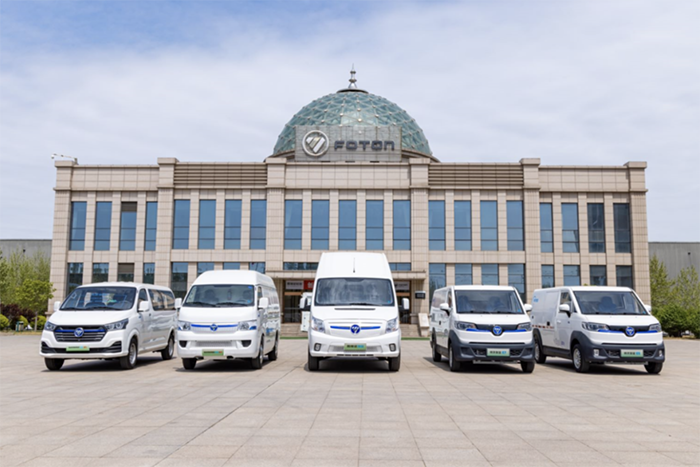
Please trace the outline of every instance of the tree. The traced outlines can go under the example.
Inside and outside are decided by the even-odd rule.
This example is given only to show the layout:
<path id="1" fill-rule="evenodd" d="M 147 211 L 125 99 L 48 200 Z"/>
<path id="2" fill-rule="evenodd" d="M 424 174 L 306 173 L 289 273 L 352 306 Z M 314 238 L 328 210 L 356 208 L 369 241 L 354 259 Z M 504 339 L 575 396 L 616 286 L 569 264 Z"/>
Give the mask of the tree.
<path id="1" fill-rule="evenodd" d="M 678 304 L 682 308 L 689 311 L 700 307 L 700 282 L 697 272 L 693 266 L 682 269 L 676 279 L 673 288 L 673 302 Z"/>
<path id="2" fill-rule="evenodd" d="M 658 259 L 655 254 L 651 259 L 649 264 L 650 272 L 651 300 L 652 309 L 659 309 L 668 306 L 672 301 L 672 290 L 674 282 L 668 278 L 668 274 L 665 264 Z"/>
<path id="3" fill-rule="evenodd" d="M 16 303 L 22 307 L 26 308 L 34 312 L 35 316 L 46 312 L 47 303 L 52 297 L 55 290 L 50 282 L 34 279 L 26 279 L 16 292 Z"/>
<path id="4" fill-rule="evenodd" d="M 41 313 L 46 311 L 46 305 L 54 290 L 53 285 L 49 282 L 50 270 L 50 260 L 44 253 L 39 253 L 29 256 L 25 255 L 21 250 L 15 250 L 6 257 L 0 252 L 0 300 L 2 304 L 18 304 L 22 301 L 22 307 Z M 39 297 L 44 301 L 42 305 L 38 305 Z M 36 293 L 36 297 L 31 296 Z"/>

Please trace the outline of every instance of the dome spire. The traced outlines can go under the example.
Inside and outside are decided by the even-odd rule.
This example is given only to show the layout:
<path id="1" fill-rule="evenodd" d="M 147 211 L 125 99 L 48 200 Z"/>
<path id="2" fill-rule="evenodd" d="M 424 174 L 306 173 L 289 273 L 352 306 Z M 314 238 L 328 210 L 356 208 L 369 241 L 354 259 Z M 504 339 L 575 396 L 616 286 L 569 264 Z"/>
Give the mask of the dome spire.
<path id="1" fill-rule="evenodd" d="M 337 93 L 350 92 L 358 92 L 367 93 L 367 91 L 358 88 L 356 84 L 357 80 L 355 77 L 356 72 L 354 68 L 354 64 L 353 63 L 350 73 L 350 77 L 349 81 L 350 83 L 347 88 L 340 89 Z"/>

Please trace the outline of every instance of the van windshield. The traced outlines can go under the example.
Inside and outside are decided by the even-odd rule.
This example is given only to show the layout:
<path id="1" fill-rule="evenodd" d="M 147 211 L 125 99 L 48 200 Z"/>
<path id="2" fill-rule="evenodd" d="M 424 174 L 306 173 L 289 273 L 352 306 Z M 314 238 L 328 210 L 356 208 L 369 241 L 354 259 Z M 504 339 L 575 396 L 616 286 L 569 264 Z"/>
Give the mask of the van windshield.
<path id="1" fill-rule="evenodd" d="M 629 315 L 644 315 L 649 314 L 632 292 L 624 291 L 576 291 L 574 294 L 578 303 L 580 311 L 584 314 Z"/>
<path id="2" fill-rule="evenodd" d="M 75 289 L 61 305 L 60 310 L 89 311 L 118 311 L 132 309 L 136 295 L 136 288 L 132 287 L 117 287 L 82 287 Z"/>
<path id="3" fill-rule="evenodd" d="M 394 306 L 395 300 L 391 281 L 387 279 L 365 278 L 330 278 L 326 279 L 319 279 L 316 286 L 315 304 L 318 306 Z"/>
<path id="4" fill-rule="evenodd" d="M 217 284 L 211 285 L 207 284 L 205 285 L 196 285 L 192 286 L 183 304 L 186 307 L 249 307 L 254 305 L 254 292 L 255 290 L 253 285 L 245 285 Z"/>
<path id="5" fill-rule="evenodd" d="M 507 290 L 455 290 L 457 314 L 468 313 L 481 314 L 485 313 L 502 314 L 523 314 L 524 312 L 515 292 Z"/>

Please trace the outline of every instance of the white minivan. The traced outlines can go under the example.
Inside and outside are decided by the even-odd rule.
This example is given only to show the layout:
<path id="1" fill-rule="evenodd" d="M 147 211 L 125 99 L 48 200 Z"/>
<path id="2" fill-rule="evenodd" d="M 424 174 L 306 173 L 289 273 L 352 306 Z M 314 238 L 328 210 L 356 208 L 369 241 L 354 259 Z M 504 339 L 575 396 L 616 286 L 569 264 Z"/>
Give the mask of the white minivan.
<path id="1" fill-rule="evenodd" d="M 50 370 L 59 370 L 66 359 L 119 359 L 122 369 L 132 369 L 136 365 L 138 353 L 159 351 L 164 360 L 170 360 L 174 354 L 177 317 L 175 296 L 169 288 L 148 284 L 121 282 L 107 282 L 81 286 L 72 291 L 62 304 L 54 302 L 54 312 L 49 318 L 42 333 L 40 354 L 45 360 L 46 367 Z"/>
<path id="2" fill-rule="evenodd" d="M 662 370 L 665 354 L 662 331 L 659 322 L 632 289 L 624 287 L 606 287 L 579 286 L 541 289 L 534 291 L 531 316 L 535 337 L 537 363 L 545 363 L 547 355 L 571 359 L 577 372 L 588 372 L 591 363 L 613 363 L 644 364 L 647 371 L 652 374 L 657 374 Z"/>
<path id="3" fill-rule="evenodd" d="M 385 255 L 380 253 L 334 252 L 323 254 L 318 265 L 311 303 L 306 300 L 302 304 L 302 310 L 311 310 L 311 323 L 308 341 L 308 370 L 318 371 L 321 359 L 333 357 L 373 357 L 388 360 L 390 371 L 398 371 L 400 366 L 401 340 L 398 305 L 391 272 Z M 402 303 L 405 310 L 409 307 L 408 299 L 404 298 Z"/>
<path id="4" fill-rule="evenodd" d="M 204 272 L 194 282 L 180 308 L 177 336 L 178 354 L 182 359 L 183 367 L 189 370 L 194 369 L 198 360 L 207 359 L 249 359 L 253 370 L 262 368 L 265 354 L 271 362 L 278 358 L 280 330 L 280 309 L 278 295 L 273 281 L 270 277 L 254 271 L 238 270 L 217 270 Z"/>
<path id="5" fill-rule="evenodd" d="M 517 290 L 510 286 L 451 286 L 435 290 L 432 299 L 429 320 L 433 361 L 440 362 L 443 356 L 447 357 L 450 370 L 457 371 L 464 365 L 469 365 L 476 362 L 519 363 L 524 373 L 530 373 L 534 370 L 535 364 L 533 335 L 529 317 L 526 312 L 530 310 L 530 305 L 523 305 Z"/>

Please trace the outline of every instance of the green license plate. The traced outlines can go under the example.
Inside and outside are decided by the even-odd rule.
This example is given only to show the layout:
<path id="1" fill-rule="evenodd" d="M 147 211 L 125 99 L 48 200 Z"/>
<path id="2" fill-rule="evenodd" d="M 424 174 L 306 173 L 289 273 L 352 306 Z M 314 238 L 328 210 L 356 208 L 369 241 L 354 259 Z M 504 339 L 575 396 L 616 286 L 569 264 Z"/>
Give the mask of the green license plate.
<path id="1" fill-rule="evenodd" d="M 202 352 L 202 356 L 205 357 L 220 357 L 224 356 L 224 350 L 203 350 Z"/>
<path id="2" fill-rule="evenodd" d="M 510 349 L 487 349 L 487 356 L 492 357 L 509 357 L 510 355 Z"/>
<path id="3" fill-rule="evenodd" d="M 644 356 L 643 351 L 644 350 L 630 350 L 622 349 L 620 353 L 621 357 L 630 357 L 635 358 L 642 357 Z"/>
<path id="4" fill-rule="evenodd" d="M 90 350 L 88 346 L 72 346 L 66 348 L 66 352 L 89 352 L 89 350 Z"/>
<path id="5" fill-rule="evenodd" d="M 367 348 L 366 344 L 345 344 L 344 346 L 344 350 L 347 351 L 365 351 L 368 349 Z"/>

